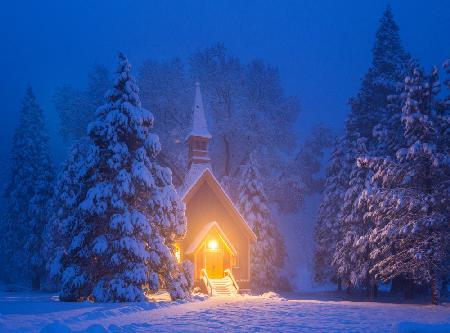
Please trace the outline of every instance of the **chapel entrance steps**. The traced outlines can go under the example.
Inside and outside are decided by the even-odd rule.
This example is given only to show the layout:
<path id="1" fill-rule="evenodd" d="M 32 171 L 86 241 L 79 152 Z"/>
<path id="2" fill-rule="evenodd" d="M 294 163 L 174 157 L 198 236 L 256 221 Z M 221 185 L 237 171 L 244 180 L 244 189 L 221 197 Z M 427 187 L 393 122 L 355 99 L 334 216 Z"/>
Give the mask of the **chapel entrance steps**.
<path id="1" fill-rule="evenodd" d="M 215 296 L 234 296 L 238 294 L 238 290 L 237 289 L 233 283 L 232 279 L 228 276 L 223 277 L 225 278 L 217 279 L 210 279 L 210 281 L 212 288 L 212 295 Z"/>
<path id="2" fill-rule="evenodd" d="M 234 296 L 239 294 L 239 287 L 230 269 L 226 269 L 224 272 L 224 277 L 216 279 L 209 278 L 206 269 L 201 269 L 201 280 L 203 283 L 205 291 L 207 291 L 208 295 L 213 296 Z"/>

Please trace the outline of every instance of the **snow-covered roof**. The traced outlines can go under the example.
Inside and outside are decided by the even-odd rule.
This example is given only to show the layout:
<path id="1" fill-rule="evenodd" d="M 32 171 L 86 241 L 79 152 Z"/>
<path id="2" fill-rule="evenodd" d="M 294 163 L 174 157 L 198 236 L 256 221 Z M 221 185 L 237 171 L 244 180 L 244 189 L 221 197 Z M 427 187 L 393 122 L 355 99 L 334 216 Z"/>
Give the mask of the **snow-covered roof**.
<path id="1" fill-rule="evenodd" d="M 207 235 L 209 231 L 215 227 L 218 231 L 220 236 L 235 257 L 237 254 L 237 252 L 219 224 L 215 221 L 214 221 L 205 225 L 202 229 L 197 235 L 194 240 L 187 248 L 185 252 L 186 254 L 190 254 L 194 252 L 200 245 Z"/>
<path id="2" fill-rule="evenodd" d="M 210 173 L 211 171 L 211 165 L 208 163 L 193 163 L 190 167 L 185 177 L 184 182 L 178 189 L 178 193 L 183 199 L 185 195 L 199 179 L 202 175 L 206 169 L 210 169 Z"/>
<path id="3" fill-rule="evenodd" d="M 211 139 L 211 134 L 209 133 L 205 114 L 199 82 L 196 82 L 196 88 L 195 99 L 193 108 L 193 126 L 191 131 L 188 136 L 188 138 L 192 136 L 197 136 L 206 138 Z"/>
<path id="4" fill-rule="evenodd" d="M 209 164 L 192 164 L 190 169 L 186 177 L 185 183 L 178 189 L 178 191 L 184 203 L 187 203 L 194 193 L 195 193 L 202 183 L 206 182 L 218 197 L 222 203 L 236 219 L 244 230 L 247 235 L 252 241 L 256 242 L 257 238 L 253 231 L 235 206 L 233 202 L 214 175 Z"/>

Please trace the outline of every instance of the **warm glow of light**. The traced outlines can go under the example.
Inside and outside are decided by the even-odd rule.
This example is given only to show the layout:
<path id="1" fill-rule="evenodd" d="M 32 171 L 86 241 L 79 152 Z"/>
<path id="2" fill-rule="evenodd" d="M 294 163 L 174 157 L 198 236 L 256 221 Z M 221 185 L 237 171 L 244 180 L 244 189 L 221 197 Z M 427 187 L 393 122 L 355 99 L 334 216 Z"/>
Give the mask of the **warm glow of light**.
<path id="1" fill-rule="evenodd" d="M 181 261 L 181 254 L 180 249 L 178 245 L 176 245 L 175 258 L 176 256 L 177 263 L 180 263 Z"/>
<path id="2" fill-rule="evenodd" d="M 208 243 L 208 249 L 214 251 L 218 249 L 218 244 L 217 240 L 213 239 L 211 239 Z"/>

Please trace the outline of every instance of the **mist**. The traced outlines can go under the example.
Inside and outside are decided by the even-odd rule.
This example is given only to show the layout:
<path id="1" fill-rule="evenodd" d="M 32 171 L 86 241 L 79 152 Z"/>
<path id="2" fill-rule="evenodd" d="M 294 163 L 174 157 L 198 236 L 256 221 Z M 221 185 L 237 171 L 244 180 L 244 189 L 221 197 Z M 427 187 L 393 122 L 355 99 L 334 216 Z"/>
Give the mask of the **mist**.
<path id="1" fill-rule="evenodd" d="M 2 101 L 1 159 L 3 165 L 7 162 L 12 132 L 17 123 L 22 97 L 27 86 L 32 85 L 43 108 L 52 138 L 52 147 L 56 161 L 61 160 L 66 149 L 58 134 L 58 120 L 52 101 L 54 90 L 58 85 L 69 84 L 79 88 L 85 85 L 89 68 L 95 64 L 103 64 L 113 71 L 117 50 L 125 52 L 136 69 L 146 59 L 186 58 L 197 49 L 221 42 L 235 55 L 244 61 L 260 57 L 279 69 L 283 85 L 288 94 L 299 96 L 302 111 L 297 124 L 299 138 L 304 137 L 315 123 L 323 122 L 337 129 L 343 129 L 344 119 L 348 112 L 347 100 L 356 93 L 360 80 L 368 66 L 377 23 L 384 8 L 391 2 L 405 48 L 426 67 L 442 62 L 450 47 L 444 38 L 435 38 L 450 29 L 450 17 L 447 1 L 419 1 L 244 1 L 91 1 L 71 2 L 49 1 L 24 1 L 4 2 L 0 16 L 0 30 L 2 34 L 2 51 L 0 55 L 3 77 L 0 83 L 0 97 Z"/>
<path id="2" fill-rule="evenodd" d="M 56 166 L 63 160 L 70 144 L 61 137 L 60 122 L 52 99 L 58 86 L 67 85 L 82 89 L 87 85 L 87 74 L 94 64 L 103 65 L 112 73 L 115 69 L 117 50 L 126 53 L 136 73 L 146 59 L 165 60 L 177 57 L 187 64 L 194 51 L 222 42 L 230 53 L 244 62 L 259 58 L 278 69 L 285 93 L 299 98 L 301 110 L 295 125 L 299 146 L 316 124 L 323 124 L 340 133 L 344 127 L 344 121 L 349 111 L 348 99 L 356 94 L 362 77 L 371 61 L 371 51 L 378 22 L 385 7 L 391 3 L 405 48 L 426 68 L 441 63 L 450 52 L 450 46 L 445 37 L 450 28 L 450 9 L 447 1 L 304 1 L 95 1 L 68 2 L 54 1 L 17 1 L 4 3 L 0 16 L 0 29 L 2 33 L 2 51 L 0 57 L 3 78 L 0 83 L 0 98 L 2 102 L 1 159 L 2 175 L 0 181 L 4 184 L 9 173 L 10 145 L 14 129 L 17 125 L 21 102 L 26 86 L 31 85 L 43 110 L 47 127 L 50 133 L 52 154 Z M 308 221 L 310 231 L 312 222 Z"/>

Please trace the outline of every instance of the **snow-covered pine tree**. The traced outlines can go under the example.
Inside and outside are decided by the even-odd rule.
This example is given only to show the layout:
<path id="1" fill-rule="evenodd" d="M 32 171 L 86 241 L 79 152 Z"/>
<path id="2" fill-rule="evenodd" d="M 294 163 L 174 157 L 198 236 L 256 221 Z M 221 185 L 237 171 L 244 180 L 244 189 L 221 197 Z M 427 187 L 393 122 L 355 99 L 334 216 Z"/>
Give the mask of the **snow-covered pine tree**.
<path id="1" fill-rule="evenodd" d="M 432 302 L 437 305 L 439 297 L 439 288 L 438 283 L 441 277 L 448 276 L 450 233 L 450 177 L 450 134 L 448 130 L 450 124 L 449 107 L 436 111 L 436 106 L 443 104 L 435 101 L 440 88 L 436 68 L 430 76 L 424 76 L 419 69 L 415 69 L 412 75 L 406 78 L 402 100 L 401 118 L 404 128 L 405 147 L 398 150 L 396 158 L 386 157 L 363 159 L 359 161 L 374 169 L 373 181 L 378 187 L 371 196 L 371 201 L 378 204 L 370 205 L 370 213 L 376 225 L 370 236 L 370 241 L 375 245 L 370 257 L 377 263 L 370 272 L 384 280 L 390 280 L 401 275 L 417 283 L 431 283 L 432 295 Z"/>
<path id="2" fill-rule="evenodd" d="M 350 100 L 351 112 L 347 120 L 345 138 L 343 139 L 349 143 L 354 143 L 359 139 L 365 139 L 366 152 L 370 154 L 379 148 L 380 141 L 392 134 L 387 128 L 387 119 L 391 119 L 392 108 L 389 107 L 393 102 L 387 98 L 396 93 L 398 88 L 398 82 L 401 82 L 406 74 L 411 58 L 401 45 L 397 26 L 394 20 L 390 6 L 388 6 L 381 19 L 376 35 L 375 43 L 372 52 L 372 64 L 363 79 L 360 90 L 356 96 Z M 316 228 L 316 237 L 317 247 L 315 261 L 316 277 L 319 281 L 326 279 L 325 274 L 333 274 L 327 278 L 331 280 L 334 276 L 333 271 L 325 268 L 328 266 L 321 264 L 326 260 L 330 261 L 333 255 L 329 256 L 330 252 L 327 246 L 328 242 L 332 243 L 331 249 L 335 247 L 336 242 L 343 240 L 344 234 L 337 234 L 336 228 L 340 222 L 335 220 L 342 207 L 336 207 L 334 190 L 340 192 L 339 197 L 351 187 L 348 182 L 347 185 L 337 185 L 336 182 L 347 181 L 353 182 L 350 174 L 356 166 L 357 155 L 353 155 L 357 150 L 351 148 L 352 144 L 344 145 L 336 148 L 344 150 L 341 155 L 346 157 L 346 167 L 339 170 L 339 178 L 333 170 L 327 173 L 327 186 L 329 190 L 325 189 L 319 212 L 318 224 Z M 361 173 L 354 170 L 353 176 L 361 176 Z M 337 235 L 338 239 L 332 242 L 332 237 Z M 362 179 L 358 180 L 365 183 Z"/>
<path id="3" fill-rule="evenodd" d="M 349 128 L 367 138 L 367 148 L 370 155 L 375 156 L 390 156 L 395 157 L 396 152 L 404 143 L 399 110 L 401 102 L 397 95 L 402 87 L 402 82 L 408 71 L 416 65 L 414 60 L 410 56 L 402 47 L 398 31 L 398 27 L 394 21 L 391 9 L 389 5 L 380 21 L 373 50 L 372 65 L 363 79 L 361 88 L 357 96 L 350 101 L 352 110 L 348 123 Z M 393 289 L 398 287 L 398 281 L 402 285 L 402 277 L 398 277 L 393 283 Z M 361 200 L 365 201 L 369 197 L 364 195 Z M 368 216 L 364 224 L 370 224 Z"/>
<path id="4" fill-rule="evenodd" d="M 438 140 L 437 144 L 441 147 L 450 147 L 450 137 L 449 133 L 450 123 L 450 116 L 449 118 L 450 108 L 450 57 L 444 61 L 443 66 L 442 66 L 445 72 L 445 78 L 441 81 L 443 81 L 443 87 L 446 94 L 444 93 L 446 97 L 441 100 L 436 106 L 436 113 L 438 131 L 437 136 Z M 442 285 L 441 292 L 443 296 L 450 294 L 448 286 L 450 282 L 450 270 L 448 270 L 442 278 Z M 448 183 L 442 185 L 443 190 L 446 185 L 447 197 L 450 197 L 450 187 Z M 446 264 L 445 262 L 443 266 L 450 267 L 450 255 L 449 255 Z M 450 247 L 446 250 L 450 253 Z M 446 154 L 449 154 L 448 150 Z"/>
<path id="5" fill-rule="evenodd" d="M 251 154 L 246 164 L 242 166 L 239 179 L 240 179 L 238 194 L 239 196 L 237 206 L 257 237 L 257 242 L 252 248 L 251 266 L 252 290 L 260 292 L 278 289 L 277 282 L 284 264 L 286 253 L 284 242 L 282 237 L 275 223 L 272 219 L 266 195 L 260 181 L 261 177 L 258 170 L 257 162 L 253 154 Z"/>
<path id="6" fill-rule="evenodd" d="M 43 112 L 36 100 L 30 86 L 25 93 L 18 126 L 14 134 L 12 147 L 11 178 L 6 188 L 6 197 L 8 201 L 8 214 L 5 229 L 2 233 L 2 254 L 8 261 L 6 266 L 10 279 L 31 278 L 33 288 L 38 290 L 44 273 L 45 261 L 41 249 L 43 242 L 42 235 L 47 219 L 47 204 L 51 196 L 53 169 L 49 151 L 49 139 L 45 127 Z"/>
<path id="7" fill-rule="evenodd" d="M 360 90 L 356 96 L 350 100 L 351 112 L 347 124 L 349 133 L 357 132 L 363 137 L 368 138 L 368 149 L 372 151 L 372 130 L 378 124 L 388 115 L 387 100 L 388 96 L 396 93 L 397 82 L 401 82 L 407 73 L 411 59 L 409 55 L 404 49 L 401 44 L 398 27 L 394 20 L 391 8 L 392 7 L 388 6 L 382 16 L 376 35 L 375 43 L 372 52 L 372 64 L 363 79 Z"/>
<path id="8" fill-rule="evenodd" d="M 71 241 L 62 260 L 62 287 L 61 298 L 65 300 L 79 300 L 91 297 L 96 301 L 140 301 L 145 299 L 145 291 L 157 291 L 162 284 L 168 289 L 173 299 L 187 296 L 192 283 L 188 265 L 177 266 L 175 255 L 175 240 L 186 233 L 186 220 L 184 216 L 184 207 L 174 188 L 170 170 L 156 163 L 155 158 L 160 150 L 159 138 L 152 131 L 154 119 L 151 112 L 141 107 L 138 88 L 130 73 L 131 67 L 124 54 L 119 54 L 119 65 L 113 88 L 107 94 L 107 103 L 97 110 L 95 120 L 89 124 L 88 134 L 93 146 L 92 153 L 95 157 L 87 156 L 85 163 L 80 166 L 85 177 L 79 205 L 73 214 L 80 214 L 74 219 L 75 224 L 69 228 Z M 88 164 L 95 159 L 93 166 Z"/>
<path id="9" fill-rule="evenodd" d="M 362 199 L 368 189 L 368 181 L 370 177 L 369 170 L 360 166 L 354 161 L 351 172 L 347 190 L 343 198 L 342 207 L 338 219 L 340 239 L 337 244 L 333 258 L 333 264 L 341 281 L 349 287 L 356 287 L 361 286 L 365 287 L 374 286 L 374 281 L 369 275 L 370 265 L 368 244 L 363 237 L 371 227 L 364 218 L 365 214 L 367 210 L 366 201 Z M 367 152 L 366 144 L 367 140 L 364 138 L 359 138 L 352 145 L 351 156 L 364 156 Z"/>
<path id="10" fill-rule="evenodd" d="M 89 172 L 96 165 L 98 158 L 98 151 L 89 139 L 86 137 L 77 141 L 72 147 L 57 176 L 54 186 L 54 194 L 51 200 L 50 205 L 51 216 L 45 230 L 45 254 L 48 259 L 47 266 L 50 286 L 56 289 L 60 287 L 63 269 L 63 260 L 65 252 L 70 250 L 73 235 L 79 233 L 78 228 L 83 227 L 84 223 L 78 207 L 83 198 L 82 195 L 85 190 L 85 182 L 89 176 Z"/>
<path id="11" fill-rule="evenodd" d="M 340 280 L 338 280 L 336 272 L 332 265 L 333 256 L 335 251 L 337 242 L 340 240 L 339 214 L 346 190 L 348 186 L 349 176 L 352 166 L 353 157 L 350 153 L 350 144 L 344 136 L 337 140 L 327 169 L 326 180 L 315 229 L 315 238 L 316 244 L 314 262 L 315 281 L 319 282 L 336 281 L 340 290 L 341 286 Z"/>

